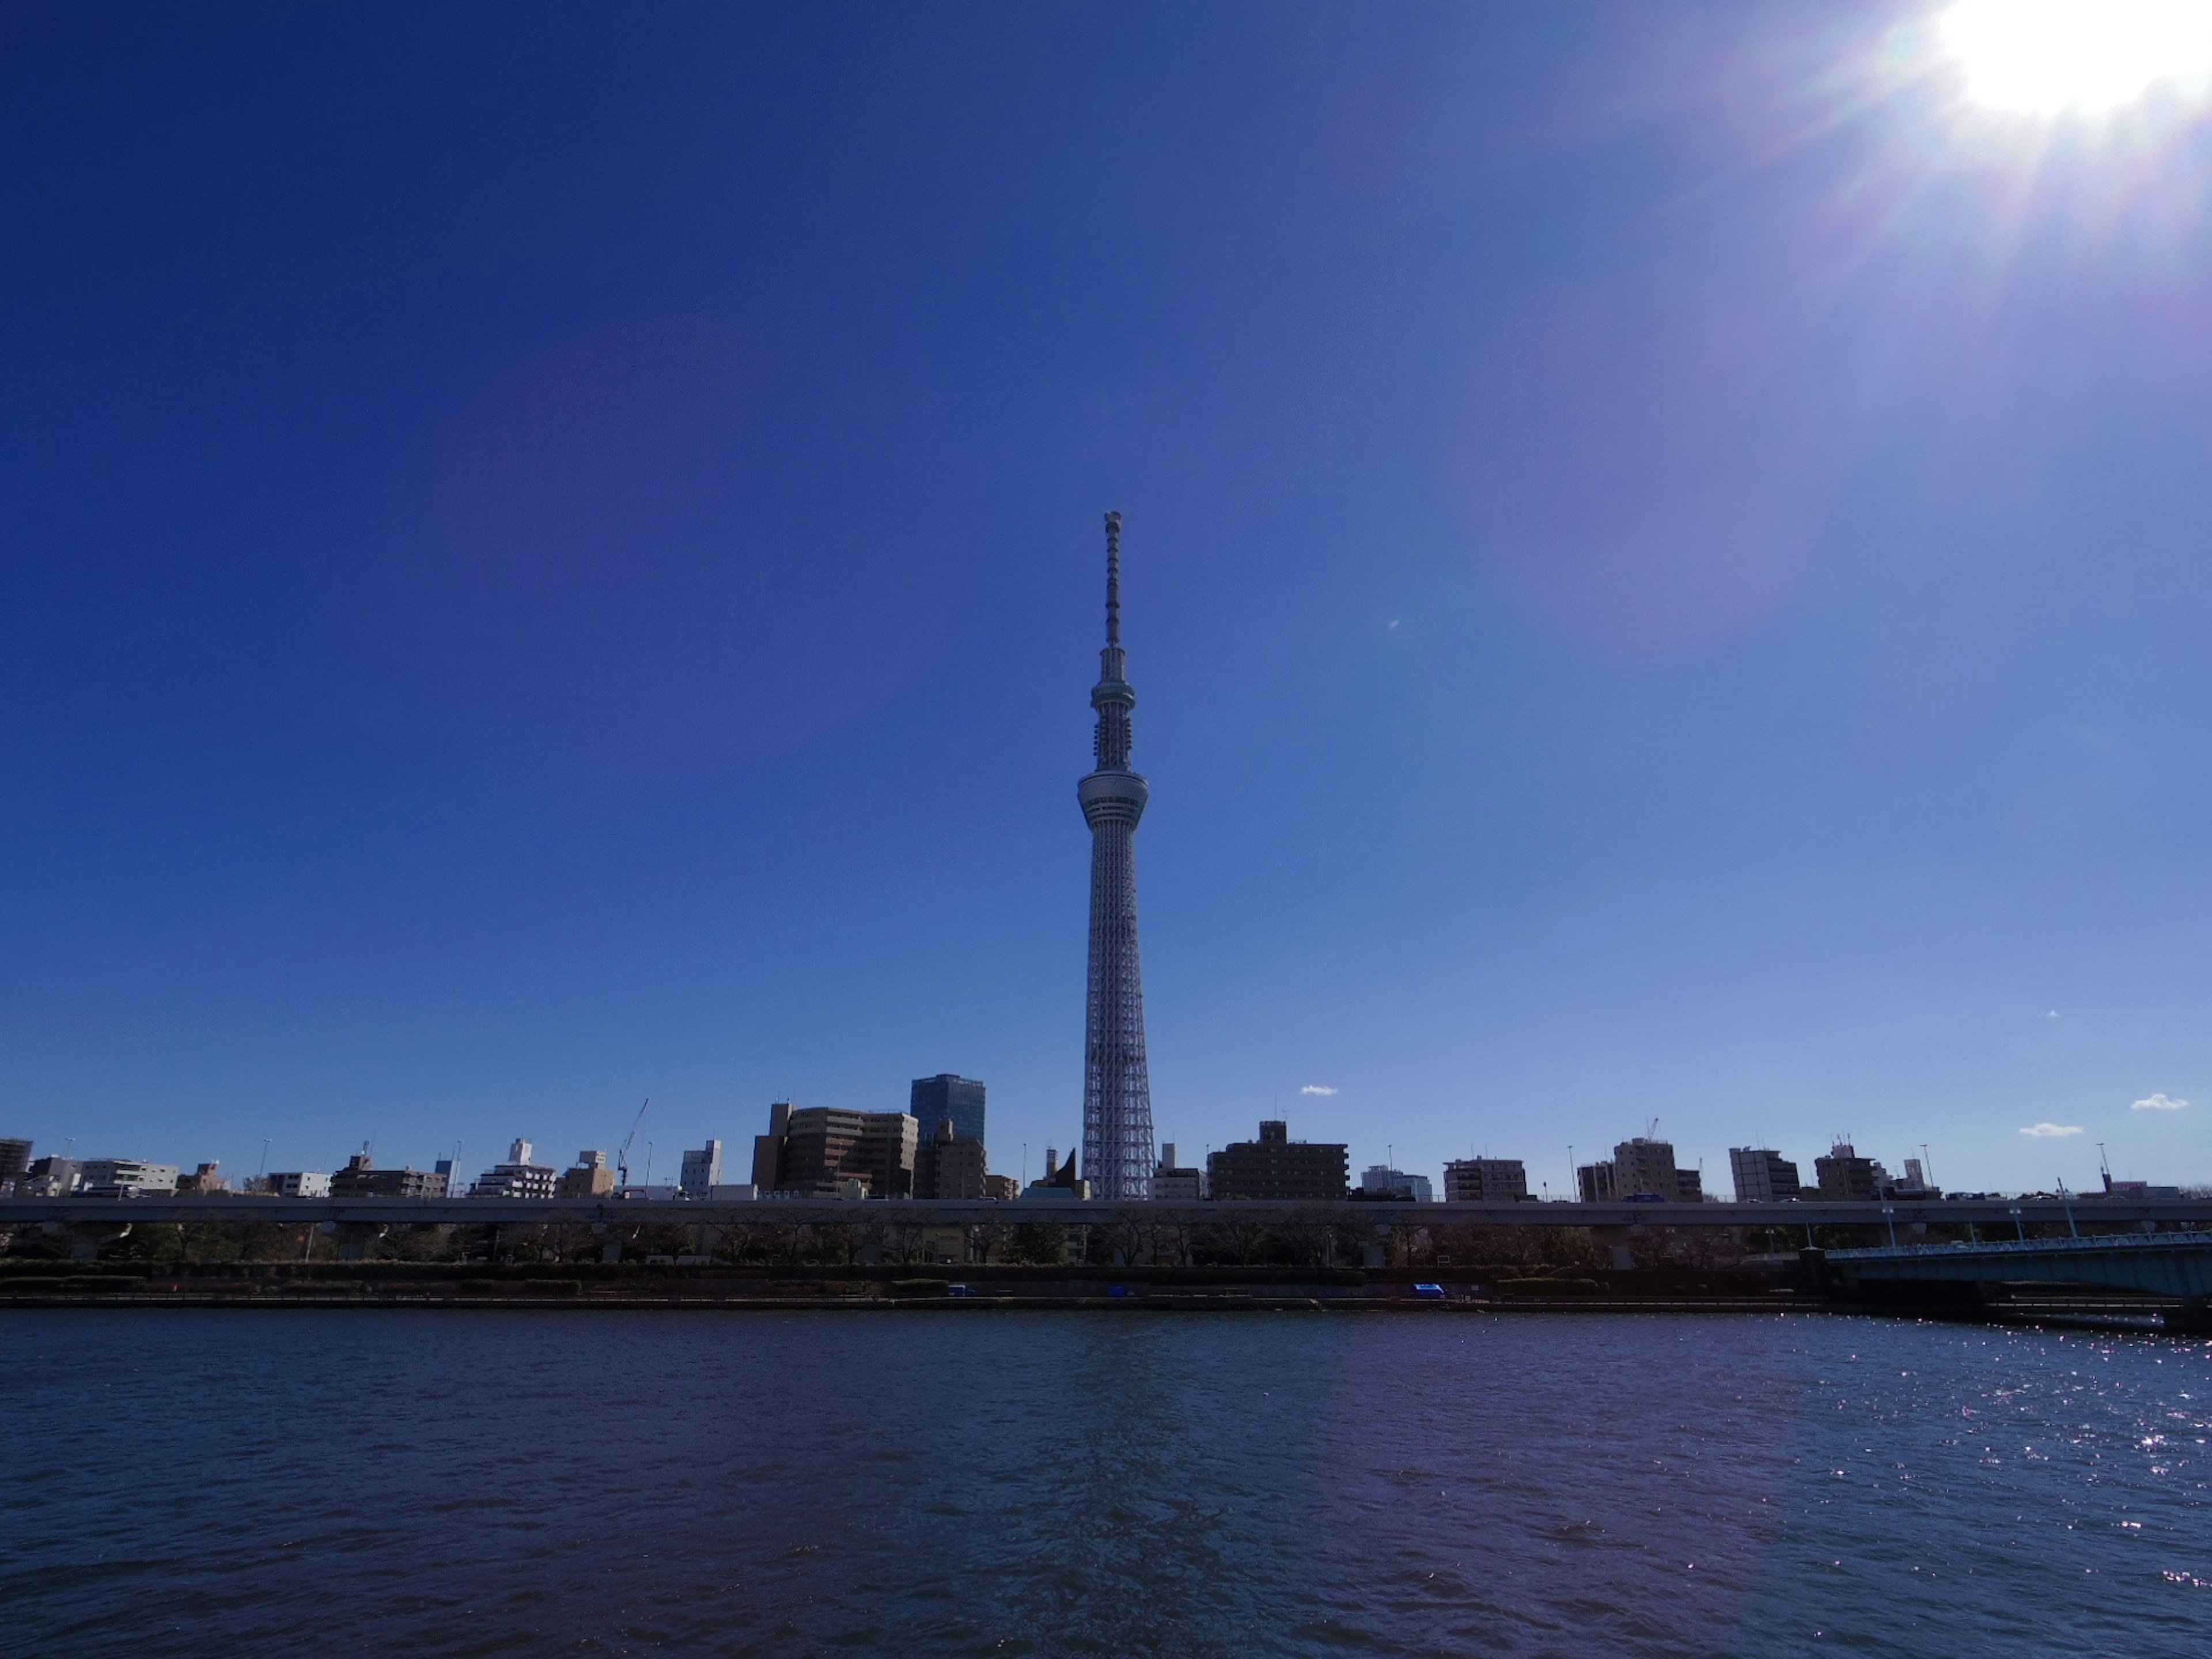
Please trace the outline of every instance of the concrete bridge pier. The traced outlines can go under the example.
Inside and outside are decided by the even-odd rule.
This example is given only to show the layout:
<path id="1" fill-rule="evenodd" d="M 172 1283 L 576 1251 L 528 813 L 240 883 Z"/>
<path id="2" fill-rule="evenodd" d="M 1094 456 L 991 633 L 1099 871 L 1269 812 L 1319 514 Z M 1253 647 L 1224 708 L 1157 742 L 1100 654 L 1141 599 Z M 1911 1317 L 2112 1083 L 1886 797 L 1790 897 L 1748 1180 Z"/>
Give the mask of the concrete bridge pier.
<path id="1" fill-rule="evenodd" d="M 1365 1268 L 1382 1268 L 1388 1265 L 1388 1249 L 1394 1229 L 1388 1224 L 1377 1224 L 1373 1230 L 1373 1236 L 1362 1248 L 1362 1266 Z"/>
<path id="2" fill-rule="evenodd" d="M 1630 1271 L 1635 1267 L 1631 1239 L 1644 1230 L 1632 1226 L 1598 1226 L 1589 1229 L 1594 1240 L 1606 1253 L 1606 1265 L 1613 1271 Z"/>
<path id="3" fill-rule="evenodd" d="M 367 1260 L 371 1246 L 388 1231 L 385 1226 L 369 1223 L 343 1223 L 337 1225 L 339 1259 L 343 1261 L 362 1261 Z"/>

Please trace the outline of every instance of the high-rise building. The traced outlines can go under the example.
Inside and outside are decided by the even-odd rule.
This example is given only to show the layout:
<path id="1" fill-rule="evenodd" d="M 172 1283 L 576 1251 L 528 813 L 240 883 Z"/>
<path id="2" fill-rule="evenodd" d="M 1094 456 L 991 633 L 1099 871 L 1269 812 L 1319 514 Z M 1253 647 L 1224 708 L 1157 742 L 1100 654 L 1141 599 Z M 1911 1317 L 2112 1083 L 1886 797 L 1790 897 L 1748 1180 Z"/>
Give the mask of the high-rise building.
<path id="1" fill-rule="evenodd" d="M 1294 1142 L 1288 1139 L 1285 1122 L 1263 1120 L 1257 1141 L 1232 1144 L 1207 1156 L 1209 1195 L 1214 1199 L 1325 1200 L 1345 1199 L 1348 1191 L 1348 1148 L 1345 1144 Z"/>
<path id="2" fill-rule="evenodd" d="M 787 1134 L 793 1107 L 787 1102 L 771 1104 L 769 1133 L 755 1137 L 752 1182 L 758 1192 L 766 1194 L 781 1191 L 781 1174 L 785 1138 Z"/>
<path id="3" fill-rule="evenodd" d="M 1674 1200 L 1680 1195 L 1674 1148 L 1669 1142 L 1638 1136 L 1616 1146 L 1614 1155 L 1614 1189 L 1616 1197 L 1644 1196 Z"/>
<path id="4" fill-rule="evenodd" d="M 831 1196 L 842 1194 L 852 1180 L 864 1181 L 870 1198 L 911 1197 L 920 1132 L 914 1118 L 907 1113 L 865 1113 L 832 1108 L 794 1109 L 784 1102 L 771 1107 L 771 1133 L 756 1139 L 755 1185 L 758 1192 Z"/>
<path id="5" fill-rule="evenodd" d="M 913 1080 L 910 1088 L 910 1113 L 918 1121 L 925 1144 L 935 1138 L 940 1122 L 951 1121 L 957 1139 L 986 1144 L 986 1085 L 981 1081 L 948 1073 Z"/>
<path id="6" fill-rule="evenodd" d="M 1615 1165 L 1610 1162 L 1595 1162 L 1577 1167 L 1578 1200 L 1584 1203 L 1604 1203 L 1612 1201 L 1615 1195 Z"/>
<path id="7" fill-rule="evenodd" d="M 1840 1140 L 1834 1143 L 1829 1154 L 1814 1159 L 1820 1194 L 1823 1199 L 1872 1201 L 1879 1199 L 1888 1176 L 1878 1161 L 1857 1156 L 1851 1143 Z"/>
<path id="8" fill-rule="evenodd" d="M 915 1156 L 912 1194 L 915 1199 L 975 1200 L 986 1198 L 985 1183 L 988 1171 L 986 1149 L 981 1142 L 957 1135 L 953 1119 L 940 1119 L 937 1134 L 923 1141 Z"/>
<path id="9" fill-rule="evenodd" d="M 1444 1167 L 1445 1197 L 1448 1202 L 1480 1202 L 1516 1200 L 1528 1196 L 1526 1171 L 1523 1160 L 1497 1158 L 1471 1158 L 1449 1161 Z"/>
<path id="10" fill-rule="evenodd" d="M 560 1173 L 550 1167 L 534 1164 L 532 1145 L 527 1139 L 517 1138 L 511 1145 L 509 1159 L 484 1171 L 471 1187 L 467 1195 L 470 1199 L 488 1198 L 538 1199 L 555 1197 Z M 422 1177 L 427 1183 L 436 1177 L 427 1174 Z"/>
<path id="11" fill-rule="evenodd" d="M 710 1139 L 702 1149 L 685 1151 L 683 1155 L 679 1180 L 679 1190 L 685 1198 L 702 1200 L 709 1198 L 714 1187 L 721 1182 L 721 1141 Z"/>
<path id="12" fill-rule="evenodd" d="M 1148 1198 L 1155 1158 L 1141 992 L 1133 836 L 1148 800 L 1148 783 L 1130 768 L 1134 692 L 1126 678 L 1126 657 L 1121 642 L 1118 544 L 1121 515 L 1111 511 L 1105 515 L 1107 549 L 1106 642 L 1101 652 L 1101 676 L 1091 696 L 1096 714 L 1095 769 L 1079 781 L 1079 799 L 1092 836 L 1082 1158 L 1095 1196 L 1110 1200 Z"/>
<path id="13" fill-rule="evenodd" d="M 0 1139 L 0 1180 L 11 1180 L 26 1175 L 29 1168 L 33 1144 L 29 1139 Z"/>
<path id="14" fill-rule="evenodd" d="M 1772 1202 L 1796 1200 L 1802 1190 L 1798 1166 L 1773 1150 L 1755 1148 L 1730 1148 L 1729 1156 L 1735 1196 L 1738 1202 Z"/>
<path id="15" fill-rule="evenodd" d="M 1362 1171 L 1359 1184 L 1361 1193 L 1376 1200 L 1400 1198 L 1408 1201 L 1430 1202 L 1434 1200 L 1434 1186 L 1426 1176 L 1401 1170 L 1387 1165 L 1370 1165 Z M 1449 1188 L 1449 1169 L 1447 1165 L 1447 1185 Z"/>

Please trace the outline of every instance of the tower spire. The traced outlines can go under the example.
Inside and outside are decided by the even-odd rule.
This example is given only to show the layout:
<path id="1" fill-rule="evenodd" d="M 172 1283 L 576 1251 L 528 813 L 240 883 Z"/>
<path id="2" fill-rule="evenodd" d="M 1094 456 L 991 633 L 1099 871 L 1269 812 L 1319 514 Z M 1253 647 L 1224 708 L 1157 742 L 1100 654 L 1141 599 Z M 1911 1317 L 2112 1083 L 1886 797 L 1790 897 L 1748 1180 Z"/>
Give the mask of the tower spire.
<path id="1" fill-rule="evenodd" d="M 1118 541 L 1121 521 L 1121 513 L 1109 510 L 1104 515 L 1108 553 L 1106 641 L 1108 647 L 1118 646 L 1120 641 L 1120 606 Z"/>

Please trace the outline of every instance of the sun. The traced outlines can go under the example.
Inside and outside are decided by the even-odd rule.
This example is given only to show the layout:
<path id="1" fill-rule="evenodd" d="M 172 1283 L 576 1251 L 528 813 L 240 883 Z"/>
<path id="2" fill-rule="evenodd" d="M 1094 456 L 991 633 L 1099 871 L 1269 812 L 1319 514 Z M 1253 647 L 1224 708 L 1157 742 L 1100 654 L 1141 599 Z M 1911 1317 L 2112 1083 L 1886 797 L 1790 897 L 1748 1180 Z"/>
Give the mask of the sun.
<path id="1" fill-rule="evenodd" d="M 2166 85 L 2203 90 L 2212 80 L 2212 0 L 1960 0 L 1938 20 L 1943 45 L 1963 76 L 1971 100 L 1996 109 L 2043 115 L 2111 113 Z"/>

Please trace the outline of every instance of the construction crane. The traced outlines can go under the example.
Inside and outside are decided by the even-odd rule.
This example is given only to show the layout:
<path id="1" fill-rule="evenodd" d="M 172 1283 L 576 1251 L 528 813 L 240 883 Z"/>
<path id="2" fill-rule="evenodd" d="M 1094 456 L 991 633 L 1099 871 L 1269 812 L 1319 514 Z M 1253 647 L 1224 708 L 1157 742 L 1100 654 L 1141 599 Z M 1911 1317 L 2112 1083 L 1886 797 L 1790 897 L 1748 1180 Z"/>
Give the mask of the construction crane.
<path id="1" fill-rule="evenodd" d="M 617 1154 L 617 1192 L 626 1194 L 629 1182 L 627 1157 L 650 1101 L 648 1097 L 641 1104 L 629 1133 Z"/>

